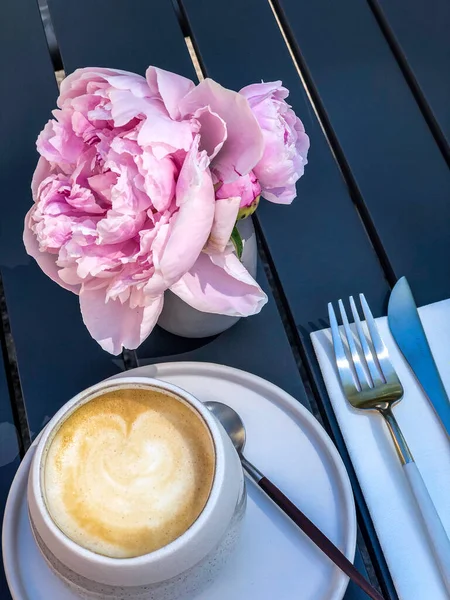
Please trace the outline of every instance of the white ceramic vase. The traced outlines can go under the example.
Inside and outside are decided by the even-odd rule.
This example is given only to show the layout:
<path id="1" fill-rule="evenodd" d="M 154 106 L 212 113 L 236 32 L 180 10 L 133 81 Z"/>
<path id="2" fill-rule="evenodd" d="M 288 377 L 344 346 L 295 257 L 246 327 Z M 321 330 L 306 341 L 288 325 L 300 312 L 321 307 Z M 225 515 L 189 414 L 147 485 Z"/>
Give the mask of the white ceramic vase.
<path id="1" fill-rule="evenodd" d="M 216 335 L 228 329 L 238 321 L 240 317 L 234 317 L 202 312 L 191 307 L 177 296 L 168 290 L 164 297 L 164 307 L 157 323 L 165 330 L 176 335 L 189 338 L 200 338 Z M 238 222 L 237 226 L 243 240 L 244 245 L 242 257 L 242 262 L 251 275 L 255 278 L 257 267 L 257 246 L 254 226 L 251 217 Z"/>

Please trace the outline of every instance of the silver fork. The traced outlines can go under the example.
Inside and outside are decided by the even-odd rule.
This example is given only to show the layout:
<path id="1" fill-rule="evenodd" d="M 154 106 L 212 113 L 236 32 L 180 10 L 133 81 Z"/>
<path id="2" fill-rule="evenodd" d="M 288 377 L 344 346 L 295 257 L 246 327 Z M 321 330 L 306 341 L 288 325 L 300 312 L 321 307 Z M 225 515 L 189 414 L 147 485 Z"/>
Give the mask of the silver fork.
<path id="1" fill-rule="evenodd" d="M 447 589 L 450 594 L 450 542 L 424 482 L 392 411 L 392 406 L 402 399 L 404 391 L 401 383 L 389 358 L 388 351 L 379 333 L 374 319 L 364 295 L 360 293 L 360 299 L 368 330 L 368 336 L 366 337 L 354 299 L 349 299 L 358 337 L 361 347 L 361 351 L 357 348 L 354 335 L 350 326 L 343 302 L 339 299 L 339 307 L 349 352 L 347 356 L 332 303 L 328 303 L 328 309 L 334 349 L 338 371 L 344 393 L 347 399 L 354 408 L 365 410 L 376 410 L 383 416 L 393 440 L 399 458 L 423 519 L 423 524 Z"/>

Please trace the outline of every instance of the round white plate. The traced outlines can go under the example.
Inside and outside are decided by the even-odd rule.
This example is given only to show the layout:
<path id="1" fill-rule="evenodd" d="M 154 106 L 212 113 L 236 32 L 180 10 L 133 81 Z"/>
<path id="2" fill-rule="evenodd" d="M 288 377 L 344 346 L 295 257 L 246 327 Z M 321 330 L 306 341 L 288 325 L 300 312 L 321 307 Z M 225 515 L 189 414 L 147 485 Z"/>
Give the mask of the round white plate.
<path id="1" fill-rule="evenodd" d="M 227 367 L 208 363 L 178 363 L 174 362 L 138 368 L 118 376 L 136 375 L 153 377 L 173 383 L 187 390 L 202 401 L 213 400 L 227 403 L 239 412 L 247 429 L 246 456 L 295 502 L 352 561 L 356 543 L 356 520 L 353 496 L 349 480 L 340 456 L 326 433 L 310 413 L 296 400 L 276 386 L 248 373 Z M 197 596 L 194 600 L 247 600 L 254 597 L 260 600 L 342 600 L 348 580 L 252 482 L 247 481 L 248 507 L 242 536 L 238 549 L 211 588 Z M 29 528 L 26 498 L 27 477 L 36 441 L 20 465 L 6 504 L 3 532 L 3 553 L 6 575 L 14 600 L 77 600 L 76 596 L 63 585 L 49 569 L 40 554 Z"/>

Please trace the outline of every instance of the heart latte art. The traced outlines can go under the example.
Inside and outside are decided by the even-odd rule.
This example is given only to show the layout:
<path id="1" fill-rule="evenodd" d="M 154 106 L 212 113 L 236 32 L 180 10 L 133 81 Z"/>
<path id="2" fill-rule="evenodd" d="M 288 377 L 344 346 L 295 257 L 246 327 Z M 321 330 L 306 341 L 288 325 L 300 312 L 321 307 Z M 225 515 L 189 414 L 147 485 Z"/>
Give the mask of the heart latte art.
<path id="1" fill-rule="evenodd" d="M 134 557 L 159 549 L 174 540 L 186 531 L 200 515 L 208 499 L 213 480 L 215 459 L 213 443 L 208 428 L 198 413 L 178 397 L 149 388 L 115 390 L 98 397 L 81 406 L 64 421 L 51 442 L 47 455 L 43 472 L 46 502 L 53 520 L 64 533 L 79 545 L 100 554 L 116 558 Z"/>

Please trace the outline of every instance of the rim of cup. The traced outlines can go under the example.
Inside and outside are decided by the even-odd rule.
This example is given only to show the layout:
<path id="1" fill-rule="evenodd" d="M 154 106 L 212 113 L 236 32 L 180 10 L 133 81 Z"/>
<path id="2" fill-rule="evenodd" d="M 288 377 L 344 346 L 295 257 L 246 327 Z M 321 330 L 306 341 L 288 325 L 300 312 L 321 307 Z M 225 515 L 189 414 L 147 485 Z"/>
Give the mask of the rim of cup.
<path id="1" fill-rule="evenodd" d="M 204 404 L 187 391 L 175 385 L 152 378 L 142 377 L 126 377 L 115 380 L 106 380 L 94 385 L 79 393 L 64 405 L 47 424 L 38 443 L 36 450 L 30 475 L 32 479 L 31 483 L 35 491 L 35 500 L 39 508 L 40 515 L 53 536 L 69 551 L 94 563 L 104 566 L 133 566 L 146 565 L 165 560 L 180 549 L 200 532 L 213 512 L 219 498 L 221 490 L 225 482 L 224 453 L 223 442 L 217 421 Z M 53 519 L 47 506 L 42 472 L 45 466 L 45 459 L 52 440 L 61 425 L 79 407 L 109 391 L 124 388 L 148 388 L 161 390 L 183 400 L 194 407 L 210 433 L 214 448 L 215 467 L 213 481 L 207 501 L 202 511 L 195 521 L 179 537 L 158 549 L 148 553 L 134 557 L 117 558 L 99 554 L 80 545 L 67 536 L 58 526 Z"/>

